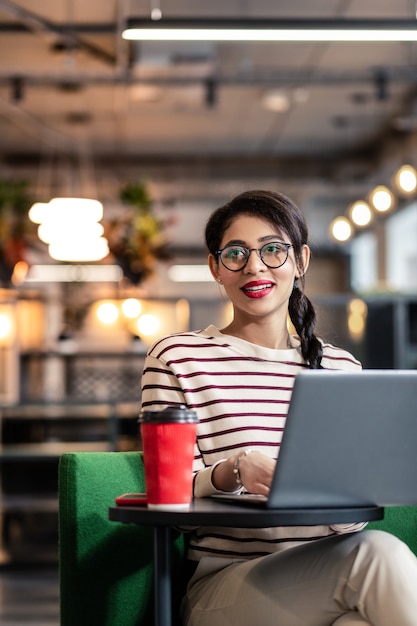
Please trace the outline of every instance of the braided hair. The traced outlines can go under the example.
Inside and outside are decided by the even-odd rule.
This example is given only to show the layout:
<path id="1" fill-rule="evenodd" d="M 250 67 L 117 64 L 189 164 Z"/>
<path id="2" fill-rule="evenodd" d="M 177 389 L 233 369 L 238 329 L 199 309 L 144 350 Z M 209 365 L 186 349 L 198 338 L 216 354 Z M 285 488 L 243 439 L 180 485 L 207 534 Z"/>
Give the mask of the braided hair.
<path id="1" fill-rule="evenodd" d="M 206 224 L 205 235 L 206 244 L 209 251 L 214 257 L 221 246 L 221 242 L 225 232 L 238 215 L 247 215 L 264 219 L 281 231 L 285 232 L 292 244 L 299 276 L 295 283 L 289 301 L 288 314 L 300 339 L 302 356 L 310 369 L 321 369 L 322 349 L 322 344 L 314 333 L 316 321 L 316 313 L 312 304 L 304 292 L 305 279 L 304 275 L 302 251 L 308 240 L 308 229 L 304 216 L 298 207 L 286 196 L 278 192 L 259 190 L 253 190 L 242 193 L 223 206 L 214 211 Z"/>

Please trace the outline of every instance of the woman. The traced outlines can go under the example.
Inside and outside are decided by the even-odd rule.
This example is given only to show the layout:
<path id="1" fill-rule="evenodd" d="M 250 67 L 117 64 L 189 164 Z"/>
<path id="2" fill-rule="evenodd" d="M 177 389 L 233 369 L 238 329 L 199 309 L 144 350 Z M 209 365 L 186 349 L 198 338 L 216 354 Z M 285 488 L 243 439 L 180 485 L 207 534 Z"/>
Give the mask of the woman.
<path id="1" fill-rule="evenodd" d="M 281 194 L 265 191 L 249 191 L 240 195 L 213 213 L 206 226 L 206 241 L 209 252 L 208 261 L 213 278 L 222 285 L 233 306 L 233 319 L 222 331 L 212 326 L 202 331 L 177 334 L 158 341 L 149 349 L 142 380 L 142 407 L 153 411 L 168 405 L 183 404 L 198 411 L 199 421 L 194 468 L 194 497 L 205 497 L 217 492 L 246 491 L 268 495 L 295 377 L 304 368 L 360 369 L 360 363 L 349 353 L 321 341 L 314 335 L 315 311 L 302 289 L 310 258 L 305 219 L 291 200 Z M 383 531 L 357 532 L 366 525 L 359 523 L 327 526 L 258 529 L 198 528 L 191 532 L 188 558 L 196 565 L 183 604 L 184 626 L 312 626 L 343 625 L 412 626 L 417 624 L 417 560 L 405 544 Z M 289 330 L 288 315 L 295 330 L 293 334 Z"/>

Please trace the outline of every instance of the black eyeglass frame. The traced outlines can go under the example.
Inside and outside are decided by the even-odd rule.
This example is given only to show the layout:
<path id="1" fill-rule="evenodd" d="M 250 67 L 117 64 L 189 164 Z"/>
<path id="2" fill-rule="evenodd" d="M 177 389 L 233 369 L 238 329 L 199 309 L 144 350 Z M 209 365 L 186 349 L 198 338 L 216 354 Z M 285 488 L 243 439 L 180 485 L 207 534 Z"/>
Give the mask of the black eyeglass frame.
<path id="1" fill-rule="evenodd" d="M 288 258 L 289 250 L 290 248 L 294 247 L 293 244 L 277 241 L 266 242 L 261 248 L 248 248 L 244 246 L 238 244 L 236 245 L 230 244 L 219 250 L 215 254 L 220 260 L 223 266 L 229 271 L 233 272 L 237 272 L 243 270 L 246 266 L 248 262 L 252 251 L 256 251 L 264 265 L 270 269 L 277 269 L 285 264 Z M 286 249 L 286 256 L 284 261 L 278 265 L 270 265 L 264 261 L 262 250 L 272 244 L 278 244 L 282 246 Z M 245 251 L 246 255 L 246 259 L 244 263 L 240 268 L 236 269 L 232 269 L 225 264 L 222 258 L 222 253 L 229 248 L 239 248 Z"/>

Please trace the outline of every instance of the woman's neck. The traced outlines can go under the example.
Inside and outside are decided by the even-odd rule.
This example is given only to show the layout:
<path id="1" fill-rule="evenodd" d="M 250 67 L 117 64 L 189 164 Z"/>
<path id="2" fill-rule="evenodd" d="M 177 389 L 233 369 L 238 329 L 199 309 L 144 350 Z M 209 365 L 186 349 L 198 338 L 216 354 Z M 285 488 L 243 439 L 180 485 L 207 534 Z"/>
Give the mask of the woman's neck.
<path id="1" fill-rule="evenodd" d="M 260 346 L 273 349 L 288 349 L 293 347 L 290 335 L 286 323 L 284 327 L 279 328 L 277 324 L 260 324 L 259 321 L 251 323 L 239 324 L 234 319 L 229 325 L 221 330 L 221 332 L 247 341 Z"/>

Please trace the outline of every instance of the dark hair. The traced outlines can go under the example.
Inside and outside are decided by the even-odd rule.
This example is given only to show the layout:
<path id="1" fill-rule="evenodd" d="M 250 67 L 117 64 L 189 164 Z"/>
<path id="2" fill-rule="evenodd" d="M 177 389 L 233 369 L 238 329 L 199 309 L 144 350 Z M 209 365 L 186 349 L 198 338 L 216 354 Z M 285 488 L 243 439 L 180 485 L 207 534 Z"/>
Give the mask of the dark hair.
<path id="1" fill-rule="evenodd" d="M 296 282 L 289 300 L 289 315 L 301 342 L 302 355 L 310 369 L 317 369 L 321 367 L 322 352 L 322 344 L 314 333 L 316 321 L 316 314 L 312 304 L 303 291 L 305 280 L 303 271 L 302 252 L 303 246 L 308 243 L 308 229 L 304 216 L 298 207 L 287 197 L 281 193 L 261 190 L 253 190 L 242 193 L 223 206 L 214 211 L 206 224 L 205 235 L 206 244 L 210 253 L 217 258 L 217 252 L 220 248 L 222 239 L 225 232 L 237 216 L 242 215 L 256 216 L 264 219 L 285 233 L 292 243 L 297 267 L 299 272 L 299 278 Z"/>

